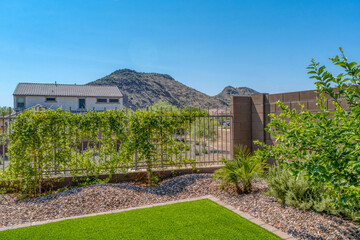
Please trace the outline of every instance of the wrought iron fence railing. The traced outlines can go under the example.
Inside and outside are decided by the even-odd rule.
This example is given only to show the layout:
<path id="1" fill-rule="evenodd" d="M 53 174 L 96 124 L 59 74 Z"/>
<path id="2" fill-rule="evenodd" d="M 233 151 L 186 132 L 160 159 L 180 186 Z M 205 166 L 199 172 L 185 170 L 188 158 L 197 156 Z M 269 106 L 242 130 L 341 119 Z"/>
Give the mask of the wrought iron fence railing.
<path id="1" fill-rule="evenodd" d="M 231 135 L 232 130 L 230 124 L 232 116 L 227 110 L 216 110 L 210 111 L 207 109 L 207 114 L 195 117 L 193 121 L 186 126 L 174 130 L 171 137 L 173 144 L 177 144 L 178 150 L 169 154 L 165 145 L 161 144 L 156 138 L 152 139 L 153 144 L 156 148 L 158 154 L 158 158 L 154 163 L 153 169 L 167 169 L 180 166 L 171 164 L 171 161 L 164 161 L 173 158 L 181 157 L 184 163 L 179 167 L 201 167 L 222 164 L 222 159 L 230 159 Z M 16 119 L 18 115 L 23 113 L 15 113 L 3 114 L 0 118 L 0 166 L 3 172 L 8 167 L 11 160 L 8 147 L 10 142 L 9 135 L 11 132 L 11 125 Z M 99 139 L 90 139 L 83 136 L 76 140 L 80 143 L 75 146 L 69 146 L 70 151 L 74 151 L 67 156 L 74 157 L 78 154 L 83 154 L 88 151 L 93 161 L 103 161 L 101 154 L 103 145 Z M 54 158 L 54 166 L 46 174 L 65 176 L 71 172 L 78 171 L 81 175 L 81 171 L 87 170 L 84 168 L 76 168 L 64 165 L 58 166 L 56 161 L 60 150 L 54 141 L 53 149 L 51 154 Z M 142 170 L 147 169 L 147 164 L 146 159 L 139 160 L 139 155 L 135 152 L 131 157 L 132 161 L 130 165 L 129 171 Z M 118 153 L 117 151 L 122 142 L 115 139 L 116 142 L 114 146 L 115 150 L 113 153 Z M 105 161 L 115 156 L 110 155 L 105 157 Z M 165 117 L 159 113 L 158 118 Z M 101 139 L 101 133 L 96 137 Z M 66 126 L 70 128 L 76 126 Z M 118 170 L 121 171 L 121 166 Z M 159 134 L 161 135 L 161 128 Z"/>

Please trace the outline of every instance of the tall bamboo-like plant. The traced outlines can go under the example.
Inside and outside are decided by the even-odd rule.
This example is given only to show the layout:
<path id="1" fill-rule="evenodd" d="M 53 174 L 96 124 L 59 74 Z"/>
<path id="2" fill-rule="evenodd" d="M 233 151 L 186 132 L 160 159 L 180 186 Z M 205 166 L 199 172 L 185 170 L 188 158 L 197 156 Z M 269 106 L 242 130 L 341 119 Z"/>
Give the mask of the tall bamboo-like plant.
<path id="1" fill-rule="evenodd" d="M 220 189 L 229 184 L 234 184 L 238 194 L 251 192 L 252 188 L 252 180 L 261 173 L 262 173 L 267 166 L 266 162 L 259 158 L 258 158 L 251 153 L 250 149 L 245 146 L 241 145 L 235 148 L 235 153 L 234 160 L 222 160 L 225 166 L 215 172 L 214 177 L 219 180 L 221 184 Z M 240 186 L 239 182 L 243 183 Z"/>

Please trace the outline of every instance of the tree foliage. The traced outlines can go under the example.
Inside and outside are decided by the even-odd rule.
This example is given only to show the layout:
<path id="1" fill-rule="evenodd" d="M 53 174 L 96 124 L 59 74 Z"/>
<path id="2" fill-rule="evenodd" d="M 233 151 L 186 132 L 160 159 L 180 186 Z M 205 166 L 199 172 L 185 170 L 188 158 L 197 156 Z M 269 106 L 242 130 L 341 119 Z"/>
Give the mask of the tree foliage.
<path id="1" fill-rule="evenodd" d="M 279 164 L 286 164 L 296 177 L 302 172 L 309 183 L 313 182 L 314 186 L 325 185 L 328 189 L 333 200 L 332 206 L 338 209 L 348 209 L 357 213 L 357 217 L 360 217 L 360 130 L 360 66 L 355 62 L 349 62 L 340 48 L 341 55 L 330 59 L 334 65 L 339 67 L 343 72 L 335 76 L 326 70 L 326 68 L 313 60 L 308 68 L 311 79 L 315 79 L 315 83 L 318 95 L 317 104 L 319 111 L 315 113 L 305 110 L 303 105 L 301 111 L 291 110 L 279 100 L 276 104 L 282 109 L 282 113 L 277 116 L 270 114 L 271 120 L 267 129 L 273 136 L 276 142 L 274 146 L 269 146 L 256 142 L 265 148 L 257 152 L 257 155 L 278 160 Z M 332 104 L 335 110 L 331 110 L 326 103 Z"/>
<path id="2" fill-rule="evenodd" d="M 177 111 L 179 110 L 178 107 L 175 106 L 169 103 L 162 100 L 159 100 L 159 101 L 150 106 L 149 110 L 157 112 L 163 111 L 164 112 Z"/>
<path id="3" fill-rule="evenodd" d="M 0 117 L 4 116 L 2 115 L 7 115 L 11 113 L 12 112 L 12 108 L 10 107 L 0 107 Z"/>

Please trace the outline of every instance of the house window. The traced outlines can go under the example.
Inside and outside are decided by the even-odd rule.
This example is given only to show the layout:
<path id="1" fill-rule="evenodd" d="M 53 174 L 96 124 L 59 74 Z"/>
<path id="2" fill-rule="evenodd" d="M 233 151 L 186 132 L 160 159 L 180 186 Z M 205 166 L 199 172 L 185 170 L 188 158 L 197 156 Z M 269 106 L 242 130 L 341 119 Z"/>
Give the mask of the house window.
<path id="1" fill-rule="evenodd" d="M 107 103 L 107 99 L 97 99 L 97 103 Z"/>
<path id="2" fill-rule="evenodd" d="M 21 109 L 25 107 L 25 98 L 21 97 L 17 98 L 17 108 L 21 108 Z"/>
<path id="3" fill-rule="evenodd" d="M 56 102 L 56 98 L 46 98 L 46 102 Z"/>
<path id="4" fill-rule="evenodd" d="M 86 106 L 85 99 L 79 99 L 79 109 L 85 109 Z"/>
<path id="5" fill-rule="evenodd" d="M 112 103 L 119 103 L 119 99 L 109 99 L 109 102 Z"/>

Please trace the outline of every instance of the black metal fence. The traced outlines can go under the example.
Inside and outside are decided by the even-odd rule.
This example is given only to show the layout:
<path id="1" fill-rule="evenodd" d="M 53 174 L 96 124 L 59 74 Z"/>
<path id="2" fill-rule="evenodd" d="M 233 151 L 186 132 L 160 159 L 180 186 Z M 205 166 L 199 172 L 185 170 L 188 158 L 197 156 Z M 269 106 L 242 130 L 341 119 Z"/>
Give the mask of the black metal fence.
<path id="1" fill-rule="evenodd" d="M 232 116 L 226 109 L 207 109 L 207 115 L 197 116 L 186 129 L 175 130 L 172 137 L 180 146 L 178 154 L 184 159 L 192 159 L 192 166 L 199 167 L 219 165 L 222 164 L 222 159 L 230 159 L 231 145 L 231 128 L 230 123 Z M 9 141 L 8 137 L 11 130 L 10 126 L 12 121 L 16 121 L 16 116 L 22 113 L 14 113 L 0 115 L 0 166 L 3 171 L 7 168 L 11 160 L 8 155 L 8 147 Z M 81 144 L 78 146 L 79 154 L 91 148 L 101 152 L 102 145 L 94 143 L 91 139 L 81 138 Z M 157 146 L 160 155 L 155 168 L 160 169 L 167 169 L 175 167 L 165 163 L 162 159 L 174 156 L 167 156 L 161 144 Z M 132 157 L 133 164 L 130 171 L 133 171 L 146 169 L 146 161 L 138 159 L 136 152 Z M 68 172 L 75 170 L 73 169 L 61 168 L 58 171 L 56 165 L 52 174 L 66 176 Z M 98 154 L 94 153 L 92 156 L 94 161 L 98 161 Z M 55 163 L 57 149 L 55 144 L 54 149 Z M 186 163 L 181 167 L 188 167 Z M 119 140 L 117 145 L 122 144 Z M 85 169 L 76 169 L 80 171 Z"/>

